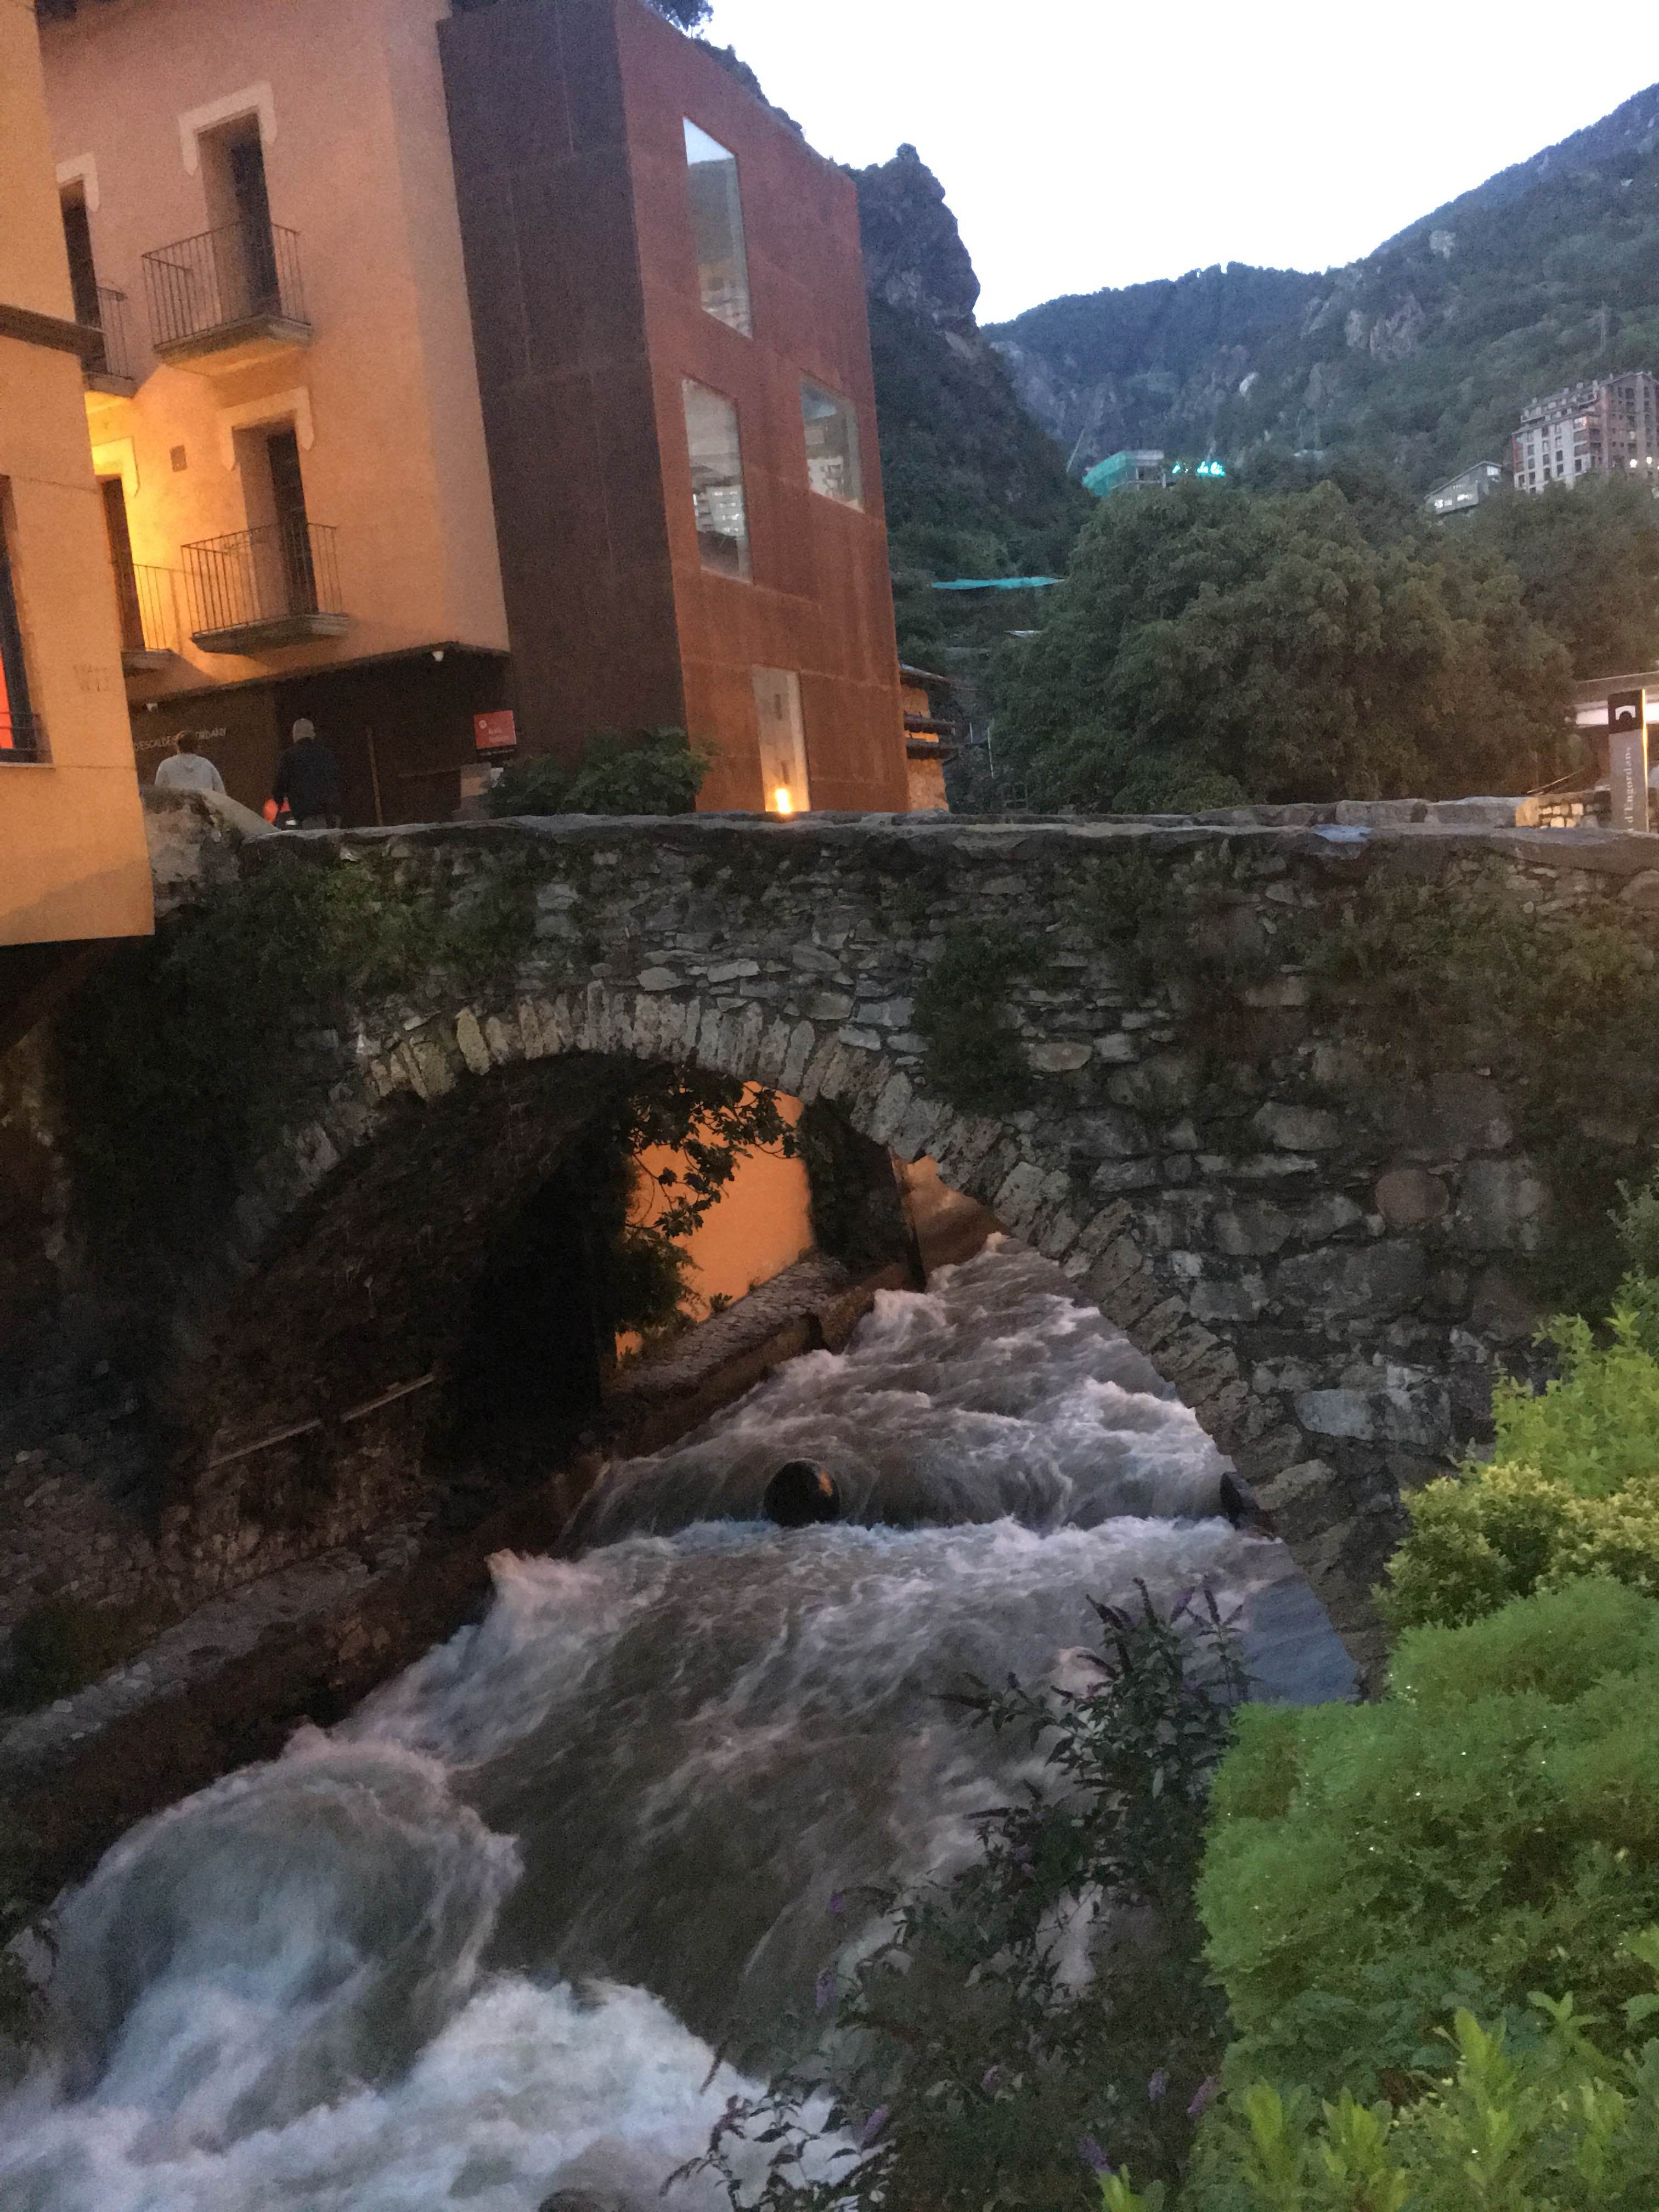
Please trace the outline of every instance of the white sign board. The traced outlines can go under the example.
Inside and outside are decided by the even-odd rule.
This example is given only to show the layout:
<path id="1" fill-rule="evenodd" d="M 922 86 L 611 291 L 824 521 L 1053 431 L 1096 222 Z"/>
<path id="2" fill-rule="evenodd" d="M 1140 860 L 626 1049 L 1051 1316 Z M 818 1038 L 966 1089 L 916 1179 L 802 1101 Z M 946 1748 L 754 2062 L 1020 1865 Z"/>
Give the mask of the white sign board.
<path id="1" fill-rule="evenodd" d="M 1611 824 L 1616 830 L 1644 832 L 1649 829 L 1645 692 L 1638 690 L 1609 694 L 1607 707 Z"/>

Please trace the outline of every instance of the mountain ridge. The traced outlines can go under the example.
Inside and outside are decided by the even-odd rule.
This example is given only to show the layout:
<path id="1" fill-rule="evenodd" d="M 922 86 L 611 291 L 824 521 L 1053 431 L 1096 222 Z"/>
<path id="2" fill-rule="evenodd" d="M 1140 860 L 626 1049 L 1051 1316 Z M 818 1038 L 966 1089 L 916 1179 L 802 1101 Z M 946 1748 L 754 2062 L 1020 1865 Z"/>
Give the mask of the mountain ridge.
<path id="1" fill-rule="evenodd" d="M 1365 455 L 1395 467 L 1419 489 L 1474 459 L 1496 457 L 1528 398 L 1587 374 L 1659 361 L 1659 83 L 1635 94 L 1602 118 L 1423 216 L 1360 260 L 1326 272 L 1271 270 L 1235 261 L 1139 285 L 1060 296 L 985 331 L 1025 405 L 1066 449 L 1073 474 L 1121 446 L 1217 453 L 1237 461 L 1254 448 Z"/>

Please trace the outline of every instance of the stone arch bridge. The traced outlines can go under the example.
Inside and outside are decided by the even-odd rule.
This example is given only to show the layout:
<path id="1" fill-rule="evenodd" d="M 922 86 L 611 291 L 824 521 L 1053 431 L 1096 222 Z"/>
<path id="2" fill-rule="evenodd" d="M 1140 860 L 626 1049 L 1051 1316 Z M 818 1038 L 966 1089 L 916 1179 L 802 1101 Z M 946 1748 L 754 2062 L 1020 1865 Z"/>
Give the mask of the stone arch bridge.
<path id="1" fill-rule="evenodd" d="M 1522 1354 L 1536 1321 L 1528 1271 L 1557 1205 L 1513 1090 L 1493 1068 L 1490 1024 L 1431 1038 L 1356 1031 L 1341 1003 L 1367 991 L 1363 948 L 1345 983 L 1328 951 L 1357 911 L 1430 911 L 1475 882 L 1495 883 L 1528 914 L 1609 917 L 1646 965 L 1659 922 L 1659 873 L 1649 840 L 1496 828 L 1455 808 L 1305 809 L 1145 823 L 848 817 L 532 821 L 239 841 L 195 802 L 167 824 L 165 903 L 211 903 L 266 869 L 379 871 L 433 932 L 495 899 L 505 918 L 487 975 L 416 958 L 397 988 L 354 1007 L 352 1022 L 283 1053 L 280 1126 L 236 1161 L 233 1186 L 179 1233 L 144 1296 L 158 1334 L 149 1359 L 173 1425 L 174 1528 L 232 1577 L 246 1526 L 286 1516 L 294 1548 L 371 1509 L 375 1456 L 414 1449 L 439 1391 L 411 1395 L 401 1429 L 389 1391 L 442 1369 L 487 1249 L 550 1170 L 604 1066 L 681 1061 L 837 1104 L 858 1131 L 908 1158 L 931 1154 L 945 1178 L 1055 1261 L 1156 1365 L 1240 1468 L 1365 1662 L 1378 1650 L 1366 1595 L 1401 1526 L 1400 1492 L 1444 1467 L 1482 1431 L 1494 1361 Z M 1607 1097 L 1581 1140 L 1639 1173 L 1656 1120 L 1637 1041 L 1628 1100 Z M 338 1449 L 295 1487 L 248 1438 L 322 1423 Z"/>

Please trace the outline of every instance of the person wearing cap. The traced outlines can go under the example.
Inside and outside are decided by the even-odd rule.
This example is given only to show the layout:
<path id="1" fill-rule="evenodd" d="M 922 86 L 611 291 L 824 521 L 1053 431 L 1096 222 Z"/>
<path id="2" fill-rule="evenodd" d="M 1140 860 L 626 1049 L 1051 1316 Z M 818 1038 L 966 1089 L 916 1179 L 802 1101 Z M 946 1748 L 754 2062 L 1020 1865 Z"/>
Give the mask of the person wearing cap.
<path id="1" fill-rule="evenodd" d="M 194 732 L 183 732 L 175 738 L 175 753 L 158 763 L 153 782 L 157 790 L 181 790 L 224 794 L 225 786 L 215 764 L 198 750 L 198 741 Z"/>
<path id="2" fill-rule="evenodd" d="M 301 717 L 292 726 L 292 740 L 279 759 L 272 794 L 279 812 L 285 805 L 300 830 L 340 827 L 341 794 L 337 763 L 331 750 L 319 739 L 313 721 Z"/>

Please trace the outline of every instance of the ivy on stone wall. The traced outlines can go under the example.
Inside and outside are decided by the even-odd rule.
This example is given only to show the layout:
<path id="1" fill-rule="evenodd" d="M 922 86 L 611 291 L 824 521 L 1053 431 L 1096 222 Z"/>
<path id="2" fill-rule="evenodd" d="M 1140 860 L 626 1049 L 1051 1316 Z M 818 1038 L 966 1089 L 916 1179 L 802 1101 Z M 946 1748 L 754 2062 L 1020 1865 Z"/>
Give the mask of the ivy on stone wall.
<path id="1" fill-rule="evenodd" d="M 1004 924 L 966 924 L 946 932 L 939 955 L 916 993 L 913 1017 L 915 1030 L 927 1043 L 924 1074 L 930 1089 L 964 1111 L 1006 1114 L 1030 1102 L 1035 1084 L 1010 1006 L 1010 994 L 1017 984 L 1039 977 L 1048 961 L 1038 941 Z"/>
<path id="2" fill-rule="evenodd" d="M 106 1218 L 131 1228 L 153 1225 L 244 1146 L 276 1133 L 307 1055 L 334 1037 L 360 1005 L 407 991 L 436 973 L 465 985 L 512 969 L 533 940 L 538 878 L 534 854 L 507 852 L 467 896 L 452 900 L 387 856 L 321 849 L 316 857 L 288 853 L 204 906 L 164 924 L 152 941 L 122 950 L 79 995 L 61 1026 L 66 1129 L 86 1196 Z"/>

